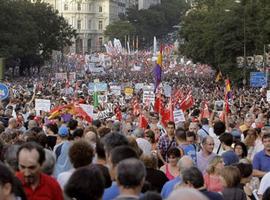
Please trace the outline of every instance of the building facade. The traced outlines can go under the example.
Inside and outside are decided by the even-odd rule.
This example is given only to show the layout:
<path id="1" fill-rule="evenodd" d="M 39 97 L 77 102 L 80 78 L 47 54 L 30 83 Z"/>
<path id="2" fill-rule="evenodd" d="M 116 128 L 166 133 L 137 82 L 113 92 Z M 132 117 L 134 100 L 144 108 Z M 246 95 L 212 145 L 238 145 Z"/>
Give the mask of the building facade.
<path id="1" fill-rule="evenodd" d="M 115 21 L 119 20 L 119 15 L 126 13 L 127 8 L 137 5 L 137 0 L 44 0 L 58 10 L 60 15 L 62 15 L 73 28 L 76 29 L 78 35 L 76 39 L 74 39 L 74 43 L 70 49 L 70 53 L 75 53 L 82 54 L 87 52 L 90 53 L 102 50 L 104 46 L 103 45 L 105 40 L 104 33 L 106 26 Z"/>
<path id="2" fill-rule="evenodd" d="M 139 10 L 144 9 L 148 9 L 150 6 L 160 4 L 161 2 L 161 0 L 138 0 L 138 8 Z"/>

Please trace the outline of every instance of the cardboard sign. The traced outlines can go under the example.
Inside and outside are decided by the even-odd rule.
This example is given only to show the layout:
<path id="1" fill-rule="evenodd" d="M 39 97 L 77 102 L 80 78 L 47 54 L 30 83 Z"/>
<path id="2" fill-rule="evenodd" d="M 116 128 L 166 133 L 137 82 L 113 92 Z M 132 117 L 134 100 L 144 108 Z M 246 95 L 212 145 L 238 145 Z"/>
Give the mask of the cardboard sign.
<path id="1" fill-rule="evenodd" d="M 35 99 L 35 110 L 38 111 L 42 111 L 49 112 L 51 108 L 51 104 L 50 100 L 44 99 Z"/>
<path id="2" fill-rule="evenodd" d="M 55 73 L 55 79 L 58 80 L 67 80 L 67 73 Z"/>
<path id="3" fill-rule="evenodd" d="M 163 86 L 164 91 L 164 95 L 167 97 L 171 97 L 171 95 L 172 87 L 170 85 L 166 84 Z"/>
<path id="4" fill-rule="evenodd" d="M 108 90 L 108 88 L 107 83 L 99 82 L 100 83 L 96 82 L 98 83 L 89 83 L 88 86 L 89 91 L 92 92 L 96 91 L 99 92 L 104 92 Z"/>
<path id="5" fill-rule="evenodd" d="M 110 86 L 111 93 L 115 95 L 120 96 L 121 94 L 121 86 L 111 85 L 113 86 Z"/>
<path id="6" fill-rule="evenodd" d="M 270 102 L 270 90 L 267 90 L 267 102 Z"/>
<path id="7" fill-rule="evenodd" d="M 132 96 L 133 94 L 133 88 L 129 87 L 126 87 L 124 90 L 125 95 L 128 96 Z"/>
<path id="8" fill-rule="evenodd" d="M 155 99 L 155 94 L 152 89 L 151 92 L 149 89 L 148 91 L 144 91 L 143 94 L 143 103 L 145 104 L 149 104 L 152 105 L 150 104 L 154 105 Z"/>
<path id="9" fill-rule="evenodd" d="M 183 112 L 180 108 L 180 110 L 174 110 L 173 114 L 174 116 L 174 120 L 175 124 L 177 124 L 181 122 L 185 122 L 185 117 Z"/>

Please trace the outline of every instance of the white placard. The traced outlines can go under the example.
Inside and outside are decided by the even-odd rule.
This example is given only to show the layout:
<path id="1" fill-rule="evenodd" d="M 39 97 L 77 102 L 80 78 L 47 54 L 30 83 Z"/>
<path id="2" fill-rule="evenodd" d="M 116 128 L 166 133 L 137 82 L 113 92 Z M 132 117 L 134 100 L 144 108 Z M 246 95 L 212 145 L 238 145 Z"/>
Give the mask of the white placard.
<path id="1" fill-rule="evenodd" d="M 98 95 L 98 102 L 101 103 L 107 103 L 107 95 Z"/>
<path id="2" fill-rule="evenodd" d="M 49 112 L 51 108 L 51 104 L 50 100 L 44 99 L 35 99 L 35 110 L 38 111 L 42 111 Z"/>
<path id="3" fill-rule="evenodd" d="M 110 86 L 111 93 L 115 95 L 120 96 L 121 94 L 121 86 L 120 86 L 112 85 L 114 86 Z"/>
<path id="4" fill-rule="evenodd" d="M 267 90 L 267 102 L 270 102 L 270 90 Z"/>
<path id="5" fill-rule="evenodd" d="M 166 84 L 163 86 L 164 91 L 164 95 L 167 97 L 171 97 L 171 95 L 172 87 L 170 85 Z"/>
<path id="6" fill-rule="evenodd" d="M 152 91 L 148 90 L 149 91 L 145 90 L 143 93 L 143 102 L 144 104 L 149 103 L 153 105 L 154 105 L 155 99 L 155 93 L 151 90 Z"/>
<path id="7" fill-rule="evenodd" d="M 79 105 L 87 114 L 89 116 L 92 118 L 93 118 L 93 106 L 92 105 L 84 104 L 79 104 Z"/>
<path id="8" fill-rule="evenodd" d="M 185 122 L 185 117 L 183 112 L 180 108 L 180 110 L 174 110 L 173 114 L 174 116 L 174 120 L 175 124 L 182 122 Z"/>

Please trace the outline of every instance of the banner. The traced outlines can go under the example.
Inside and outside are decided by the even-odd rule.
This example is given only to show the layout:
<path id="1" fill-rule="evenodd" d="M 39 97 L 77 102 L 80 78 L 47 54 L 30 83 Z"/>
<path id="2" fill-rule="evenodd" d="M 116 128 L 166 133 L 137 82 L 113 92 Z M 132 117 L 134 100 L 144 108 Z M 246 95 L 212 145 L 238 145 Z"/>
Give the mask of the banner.
<path id="1" fill-rule="evenodd" d="M 111 93 L 117 96 L 120 96 L 121 94 L 121 86 L 111 85 L 113 86 L 110 86 Z"/>
<path id="2" fill-rule="evenodd" d="M 79 105 L 86 113 L 86 114 L 92 118 L 93 118 L 93 106 L 92 105 L 84 104 L 79 104 Z"/>
<path id="3" fill-rule="evenodd" d="M 250 86 L 253 87 L 267 87 L 267 77 L 266 73 L 262 72 L 251 72 L 250 75 Z"/>
<path id="4" fill-rule="evenodd" d="M 67 73 L 55 73 L 55 79 L 58 80 L 67 80 Z"/>
<path id="5" fill-rule="evenodd" d="M 49 112 L 51 109 L 51 104 L 50 100 L 44 99 L 35 99 L 35 110 L 38 111 L 42 111 Z"/>
<path id="6" fill-rule="evenodd" d="M 171 97 L 171 95 L 172 87 L 170 85 L 166 84 L 163 86 L 164 94 L 166 97 Z"/>
<path id="7" fill-rule="evenodd" d="M 92 82 L 88 84 L 88 88 L 90 92 L 94 92 L 95 91 L 100 92 L 104 92 L 108 90 L 108 88 L 107 83 L 100 82 L 94 83 L 93 84 Z"/>
<path id="8" fill-rule="evenodd" d="M 125 95 L 128 96 L 133 96 L 133 88 L 129 87 L 126 87 L 124 90 Z"/>

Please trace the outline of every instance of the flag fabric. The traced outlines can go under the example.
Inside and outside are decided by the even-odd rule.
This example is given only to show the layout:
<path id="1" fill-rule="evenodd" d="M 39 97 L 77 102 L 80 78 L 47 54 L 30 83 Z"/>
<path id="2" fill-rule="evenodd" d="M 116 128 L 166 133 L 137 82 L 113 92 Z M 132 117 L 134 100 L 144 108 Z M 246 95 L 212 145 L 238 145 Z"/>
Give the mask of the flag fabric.
<path id="1" fill-rule="evenodd" d="M 120 106 L 117 106 L 114 110 L 116 119 L 119 121 L 123 120 L 122 119 L 122 114 Z"/>
<path id="2" fill-rule="evenodd" d="M 135 99 L 133 103 L 133 114 L 134 116 L 138 116 L 140 113 L 140 105 L 137 99 Z"/>
<path id="3" fill-rule="evenodd" d="M 210 116 L 209 107 L 208 109 L 208 104 L 205 100 L 202 105 L 201 112 L 201 116 L 200 117 L 201 119 L 206 118 L 208 119 Z"/>
<path id="4" fill-rule="evenodd" d="M 143 129 L 146 129 L 148 125 L 148 122 L 145 116 L 141 113 L 139 117 L 139 127 Z"/>
<path id="5" fill-rule="evenodd" d="M 181 108 L 184 112 L 185 111 L 193 106 L 194 102 L 193 96 L 192 95 L 190 91 L 185 98 L 181 101 L 180 106 L 180 110 Z"/>
<path id="6" fill-rule="evenodd" d="M 225 81 L 225 110 L 227 114 L 229 111 L 229 101 L 231 98 L 231 90 L 230 81 L 231 80 L 227 79 Z"/>
<path id="7" fill-rule="evenodd" d="M 216 77 L 215 81 L 216 83 L 220 81 L 221 79 L 222 81 L 222 74 L 220 70 L 219 71 Z"/>
<path id="8" fill-rule="evenodd" d="M 161 66 L 162 68 L 162 46 L 161 46 L 159 55 L 158 56 L 156 63 L 156 65 L 153 71 L 154 79 L 155 80 L 154 85 L 154 92 L 156 92 L 156 90 L 161 82 L 162 71 Z"/>

